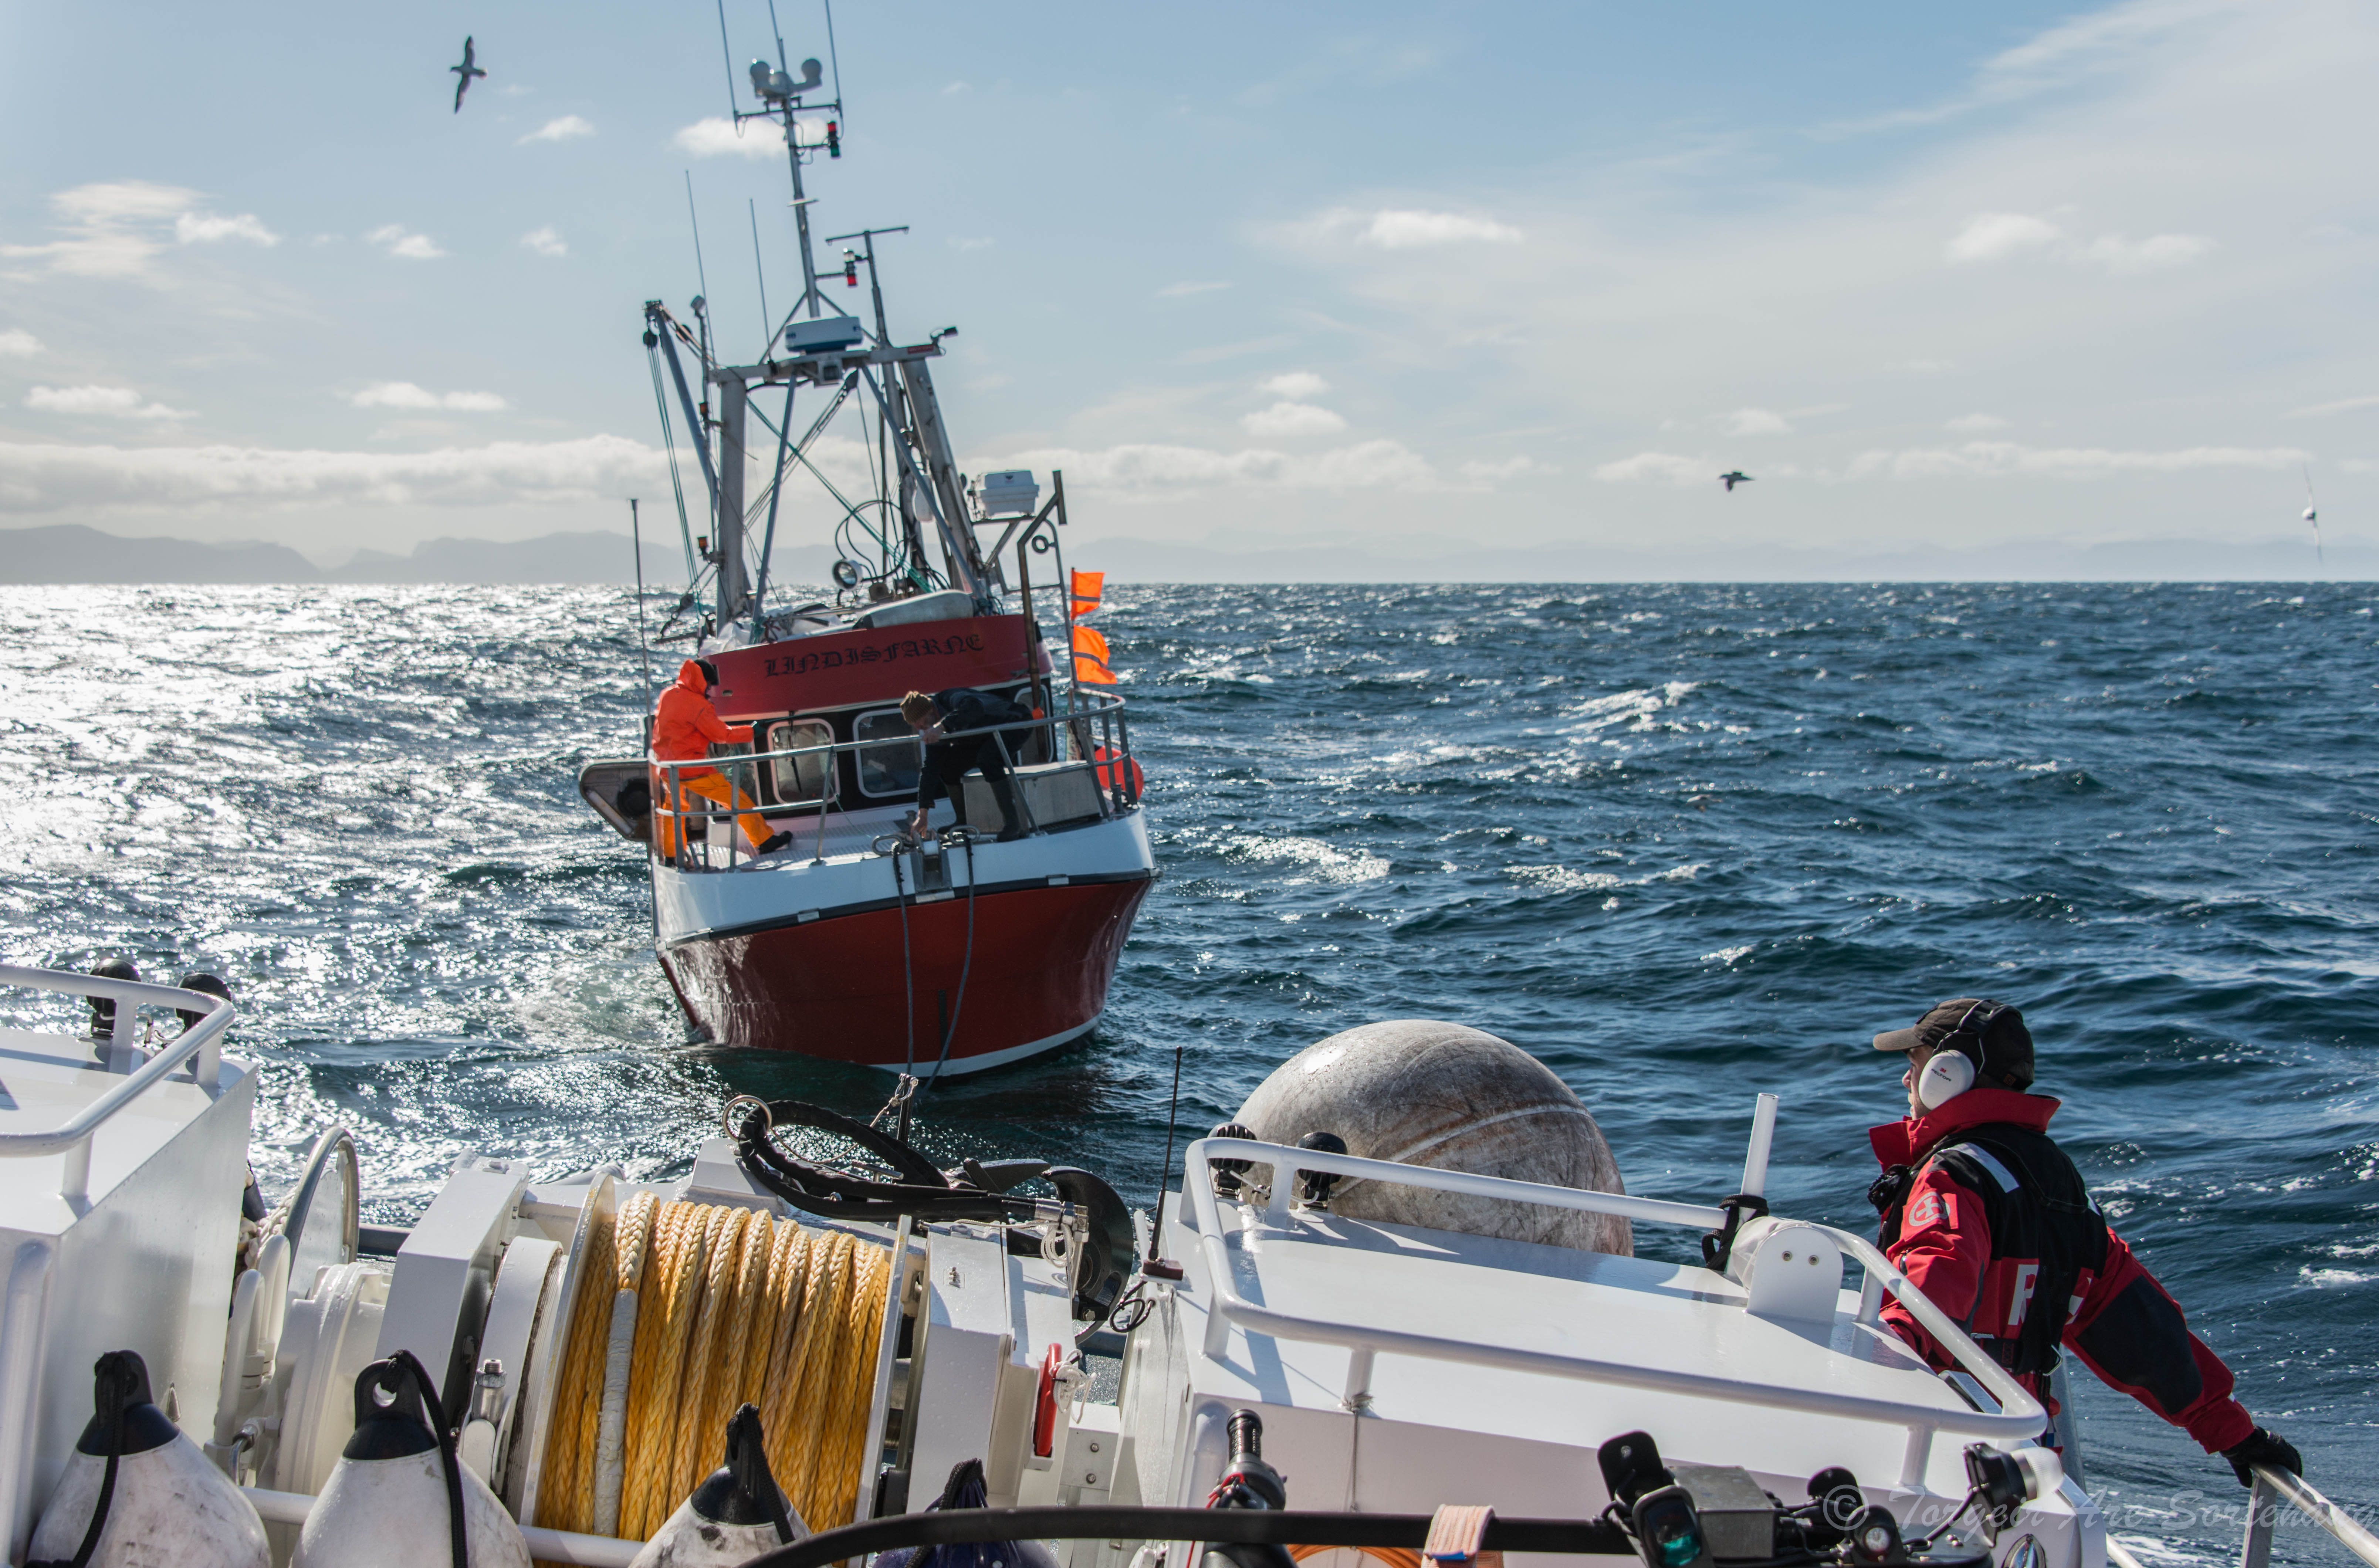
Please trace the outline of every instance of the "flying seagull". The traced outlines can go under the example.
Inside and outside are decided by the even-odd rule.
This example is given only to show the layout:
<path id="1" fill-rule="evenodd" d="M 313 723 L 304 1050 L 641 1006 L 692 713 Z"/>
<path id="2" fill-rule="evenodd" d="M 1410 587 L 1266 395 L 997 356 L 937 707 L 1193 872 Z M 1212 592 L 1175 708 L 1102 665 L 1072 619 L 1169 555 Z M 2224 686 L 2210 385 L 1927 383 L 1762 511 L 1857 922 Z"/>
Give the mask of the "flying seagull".
<path id="1" fill-rule="evenodd" d="M 1738 483 L 1752 482 L 1753 476 L 1737 470 L 1722 474 L 1720 477 L 1726 489 L 1730 494 Z"/>
<path id="2" fill-rule="evenodd" d="M 484 78 L 488 73 L 476 66 L 473 37 L 466 36 L 462 64 L 449 67 L 458 78 L 453 106 L 454 113 L 459 113 L 465 93 L 474 78 Z"/>

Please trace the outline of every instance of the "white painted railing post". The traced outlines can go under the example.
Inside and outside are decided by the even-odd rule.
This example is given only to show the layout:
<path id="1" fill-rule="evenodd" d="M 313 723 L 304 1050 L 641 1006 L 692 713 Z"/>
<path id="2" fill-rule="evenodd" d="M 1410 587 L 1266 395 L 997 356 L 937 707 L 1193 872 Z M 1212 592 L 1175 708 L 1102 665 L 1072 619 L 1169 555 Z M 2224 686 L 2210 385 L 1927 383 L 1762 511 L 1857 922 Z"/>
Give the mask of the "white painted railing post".
<path id="1" fill-rule="evenodd" d="M 1779 1096 L 1771 1092 L 1759 1092 L 1756 1099 L 1755 1120 L 1739 1192 L 1747 1196 L 1765 1197 L 1765 1188 L 1779 1106 Z"/>
<path id="2" fill-rule="evenodd" d="M 2247 1525 L 2240 1562 L 2240 1568 L 2267 1568 L 2272 1538 L 2280 1499 L 2268 1482 L 2259 1474 L 2252 1485 Z"/>
<path id="3" fill-rule="evenodd" d="M 85 1136 L 64 1152 L 62 1173 L 58 1195 L 70 1204 L 84 1201 L 88 1197 L 93 1134 Z"/>

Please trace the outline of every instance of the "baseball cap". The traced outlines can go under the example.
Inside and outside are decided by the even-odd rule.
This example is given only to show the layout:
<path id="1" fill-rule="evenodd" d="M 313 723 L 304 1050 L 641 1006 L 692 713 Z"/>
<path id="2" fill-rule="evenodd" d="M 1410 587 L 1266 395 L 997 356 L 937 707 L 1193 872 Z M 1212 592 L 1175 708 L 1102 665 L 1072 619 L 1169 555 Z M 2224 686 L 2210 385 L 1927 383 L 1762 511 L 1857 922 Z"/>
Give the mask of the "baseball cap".
<path id="1" fill-rule="evenodd" d="M 1950 1046 L 1975 1061 L 1978 1070 L 2022 1089 L 2033 1080 L 2035 1064 L 2034 1042 L 2017 1007 L 1985 998 L 1961 997 L 1941 1002 L 1927 1010 L 1913 1027 L 1879 1033 L 1872 1038 L 1878 1051 L 1904 1053 L 1914 1049 Z"/>

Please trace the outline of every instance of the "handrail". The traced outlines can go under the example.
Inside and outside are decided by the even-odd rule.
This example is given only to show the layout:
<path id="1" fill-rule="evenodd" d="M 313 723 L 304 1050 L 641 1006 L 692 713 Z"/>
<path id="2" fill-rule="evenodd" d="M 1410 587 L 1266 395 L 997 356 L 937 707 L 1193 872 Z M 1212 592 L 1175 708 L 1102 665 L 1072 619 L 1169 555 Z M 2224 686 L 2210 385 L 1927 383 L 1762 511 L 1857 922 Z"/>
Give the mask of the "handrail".
<path id="1" fill-rule="evenodd" d="M 2363 1562 L 2379 1568 L 2379 1538 L 2297 1475 L 2271 1466 L 2255 1465 L 2246 1534 L 2240 1568 L 2266 1568 L 2277 1512 L 2274 1499 L 2287 1502 Z"/>
<path id="2" fill-rule="evenodd" d="M 225 998 L 153 983 L 122 980 L 22 966 L 0 965 L 0 984 L 64 994 L 107 997 L 117 1004 L 111 1042 L 118 1047 L 130 1046 L 130 1025 L 139 1007 L 144 1004 L 206 1014 L 183 1034 L 158 1046 L 149 1061 L 60 1127 L 42 1131 L 0 1133 L 0 1158 L 34 1158 L 63 1152 L 66 1154 L 59 1195 L 71 1203 L 87 1198 L 91 1139 L 97 1128 L 188 1060 L 193 1082 L 212 1096 L 220 1069 L 220 1041 L 236 1010 Z"/>
<path id="3" fill-rule="evenodd" d="M 2018 1441 L 2040 1435 L 2047 1411 L 1873 1248 L 1859 1238 L 1821 1226 L 1876 1277 L 1891 1285 L 1923 1325 L 2002 1403 L 1999 1412 L 1950 1410 L 1815 1389 L 1781 1387 L 1712 1374 L 1651 1369 L 1594 1357 L 1325 1321 L 1250 1302 L 1233 1285 L 1220 1208 L 1207 1164 L 1224 1158 L 1273 1166 L 1273 1194 L 1264 1219 L 1276 1226 L 1287 1217 L 1284 1194 L 1294 1190 L 1302 1172 L 1312 1171 L 1692 1227 L 1716 1226 L 1724 1220 L 1721 1209 L 1597 1192 L 1235 1139 L 1209 1139 L 1194 1141 L 1185 1152 L 1185 1184 L 1194 1206 L 1213 1295 L 1204 1340 L 1205 1355 L 1220 1357 L 1231 1323 L 1277 1338 L 1342 1345 L 1353 1352 L 1344 1402 L 1350 1409 L 1367 1405 L 1372 1362 L 1379 1352 L 1480 1365 L 1906 1426 L 1911 1437 L 1902 1469 L 1905 1485 L 1920 1480 L 1933 1433 L 1943 1430 Z"/>
<path id="4" fill-rule="evenodd" d="M 665 776 L 669 800 L 682 799 L 681 778 L 688 773 L 727 772 L 733 786 L 733 770 L 750 768 L 755 784 L 761 764 L 807 757 L 828 757 L 824 772 L 832 775 L 832 757 L 912 742 L 924 746 L 913 732 L 905 736 L 843 742 L 768 752 L 666 761 L 647 756 L 645 760 L 652 772 Z M 945 733 L 944 740 L 977 738 L 1021 730 L 1057 731 L 1077 723 L 1118 718 L 1128 699 L 1109 694 L 1084 694 L 1085 700 L 1099 705 L 1069 714 L 1057 714 Z M 752 806 L 711 805 L 695 808 L 654 802 L 654 813 L 674 816 L 680 823 L 710 823 L 764 810 L 755 789 L 746 791 L 755 801 Z M 1118 811 L 1126 803 L 1119 798 L 1124 769 L 1117 766 L 1131 756 L 1127 729 L 1118 745 L 1110 735 L 1109 755 L 1102 760 L 1085 756 L 1078 759 L 1081 767 L 1112 767 Z M 780 809 L 816 809 L 822 819 L 838 796 L 830 789 L 822 798 L 782 803 Z M 781 721 L 773 719 L 749 721 L 755 726 Z M 737 858 L 731 840 L 729 867 Z"/>

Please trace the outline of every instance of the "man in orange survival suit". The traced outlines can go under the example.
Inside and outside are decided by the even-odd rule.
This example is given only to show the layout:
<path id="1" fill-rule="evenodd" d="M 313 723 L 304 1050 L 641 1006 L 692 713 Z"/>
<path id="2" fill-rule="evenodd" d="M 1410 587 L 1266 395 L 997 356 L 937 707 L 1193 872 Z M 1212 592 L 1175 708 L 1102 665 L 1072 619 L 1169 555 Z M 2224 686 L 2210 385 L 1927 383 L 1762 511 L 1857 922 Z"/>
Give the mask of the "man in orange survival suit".
<path id="1" fill-rule="evenodd" d="M 2071 1160 L 2044 1131 L 2060 1102 L 2027 1092 L 2035 1068 L 2034 1043 L 2017 1008 L 1990 999 L 1959 998 L 1934 1006 L 1911 1028 L 1877 1034 L 1874 1048 L 1907 1055 L 1908 1118 L 1872 1129 L 1870 1140 L 1885 1170 L 1868 1192 L 1881 1217 L 1880 1246 L 1914 1285 L 2054 1412 L 2047 1389 L 2059 1345 L 2077 1353 L 2093 1372 L 2227 1459 L 2244 1485 L 2257 1464 L 2301 1473 L 2301 1459 L 2290 1443 L 2257 1424 L 2232 1394 L 2232 1373 L 2188 1328 L 2182 1311 L 2105 1222 Z M 1953 1362 L 1896 1300 L 1883 1309 L 1884 1321 L 1938 1369 Z"/>
<path id="2" fill-rule="evenodd" d="M 676 682 L 662 693 L 656 706 L 651 740 L 651 755 L 659 764 L 706 760 L 710 743 L 747 743 L 754 738 L 751 725 L 730 726 L 719 718 L 712 700 L 718 679 L 716 667 L 707 659 L 689 659 L 682 664 Z M 755 804 L 714 768 L 686 769 L 676 776 L 685 796 L 697 796 L 739 812 L 736 820 L 757 855 L 770 853 L 792 842 L 790 831 L 771 836 L 765 820 L 749 808 Z M 675 818 L 662 817 L 660 852 L 667 858 L 676 851 Z M 657 782 L 665 788 L 669 775 L 657 771 Z"/>

